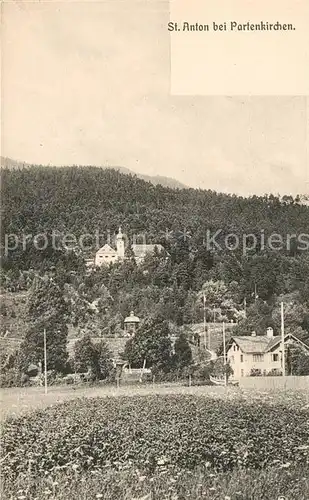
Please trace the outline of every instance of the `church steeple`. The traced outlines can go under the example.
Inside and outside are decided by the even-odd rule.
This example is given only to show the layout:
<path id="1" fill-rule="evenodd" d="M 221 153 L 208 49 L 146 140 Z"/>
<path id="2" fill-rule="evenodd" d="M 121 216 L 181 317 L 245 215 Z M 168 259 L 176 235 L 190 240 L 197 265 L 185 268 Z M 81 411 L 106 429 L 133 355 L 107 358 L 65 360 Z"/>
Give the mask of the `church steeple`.
<path id="1" fill-rule="evenodd" d="M 125 252 L 124 241 L 124 236 L 121 230 L 121 226 L 120 225 L 118 233 L 116 236 L 116 241 L 117 253 L 119 258 L 124 259 Z"/>

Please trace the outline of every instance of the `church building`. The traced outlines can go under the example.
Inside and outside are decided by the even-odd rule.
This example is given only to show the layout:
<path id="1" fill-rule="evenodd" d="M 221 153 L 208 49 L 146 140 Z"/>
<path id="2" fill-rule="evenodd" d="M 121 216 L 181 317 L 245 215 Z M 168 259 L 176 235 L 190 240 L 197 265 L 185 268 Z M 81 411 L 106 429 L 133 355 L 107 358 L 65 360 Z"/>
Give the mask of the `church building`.
<path id="1" fill-rule="evenodd" d="M 107 243 L 103 246 L 96 252 L 94 261 L 94 265 L 100 267 L 103 265 L 108 265 L 117 261 L 123 261 L 125 258 L 125 239 L 120 227 L 117 235 L 115 244 L 116 248 L 114 248 L 109 244 Z M 140 264 L 145 258 L 147 254 L 153 254 L 155 247 L 160 252 L 164 249 L 162 245 L 146 244 L 133 244 L 131 247 L 137 264 Z"/>
<path id="2" fill-rule="evenodd" d="M 116 249 L 113 248 L 107 243 L 96 252 L 95 259 L 95 263 L 94 261 L 95 266 L 101 267 L 103 265 L 108 265 L 117 261 L 118 260 L 124 260 L 125 253 L 124 238 L 120 227 L 117 235 L 116 236 Z"/>

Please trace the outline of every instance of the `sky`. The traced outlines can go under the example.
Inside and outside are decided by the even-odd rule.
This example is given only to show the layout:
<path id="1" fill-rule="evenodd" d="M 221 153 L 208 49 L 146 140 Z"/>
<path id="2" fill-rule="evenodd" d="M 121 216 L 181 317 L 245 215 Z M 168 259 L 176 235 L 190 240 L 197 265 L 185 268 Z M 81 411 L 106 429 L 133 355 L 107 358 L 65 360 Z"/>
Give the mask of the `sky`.
<path id="1" fill-rule="evenodd" d="M 308 152 L 308 100 L 304 97 L 260 97 L 174 96 L 170 94 L 170 40 L 166 27 L 169 20 L 169 6 L 167 1 L 147 0 L 108 0 L 96 2 L 52 1 L 45 2 L 11 1 L 2 4 L 2 131 L 1 154 L 16 160 L 49 165 L 83 165 L 122 166 L 143 174 L 171 176 L 189 186 L 247 195 L 269 193 L 292 194 L 309 193 Z"/>

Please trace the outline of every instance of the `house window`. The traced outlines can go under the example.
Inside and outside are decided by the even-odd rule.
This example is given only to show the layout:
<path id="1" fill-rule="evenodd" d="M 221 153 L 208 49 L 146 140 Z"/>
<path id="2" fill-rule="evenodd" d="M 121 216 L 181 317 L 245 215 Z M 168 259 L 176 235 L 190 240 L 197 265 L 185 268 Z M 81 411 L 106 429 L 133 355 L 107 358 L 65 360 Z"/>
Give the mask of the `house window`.
<path id="1" fill-rule="evenodd" d="M 273 362 L 278 362 L 279 360 L 279 354 L 277 353 L 275 353 L 271 355 L 271 358 Z"/>
<path id="2" fill-rule="evenodd" d="M 253 357 L 253 361 L 256 362 L 262 362 L 264 359 L 264 355 L 260 354 L 254 354 Z"/>
<path id="3" fill-rule="evenodd" d="M 232 364 L 234 363 L 234 357 L 232 354 L 232 357 L 231 355 L 229 359 Z"/>
<path id="4" fill-rule="evenodd" d="M 233 348 L 234 352 L 236 350 L 236 346 L 234 344 Z"/>
<path id="5" fill-rule="evenodd" d="M 244 371 L 245 370 L 241 369 L 241 377 L 245 376 L 244 375 Z"/>
<path id="6" fill-rule="evenodd" d="M 241 353 L 240 357 L 240 361 L 243 362 L 243 355 Z"/>
<path id="7" fill-rule="evenodd" d="M 237 351 L 239 351 L 239 346 L 237 346 Z"/>

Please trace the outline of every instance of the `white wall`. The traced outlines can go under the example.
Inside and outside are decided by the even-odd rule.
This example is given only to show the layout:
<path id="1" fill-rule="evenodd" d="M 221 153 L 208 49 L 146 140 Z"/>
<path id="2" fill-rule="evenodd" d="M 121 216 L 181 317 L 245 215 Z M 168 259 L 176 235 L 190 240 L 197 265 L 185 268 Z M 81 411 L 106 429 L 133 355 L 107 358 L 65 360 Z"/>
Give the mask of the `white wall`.
<path id="1" fill-rule="evenodd" d="M 280 345 L 274 350 L 272 352 L 264 353 L 262 361 L 256 361 L 253 354 L 249 353 L 243 353 L 239 348 L 236 343 L 233 343 L 229 349 L 227 353 L 227 358 L 230 363 L 232 368 L 234 372 L 232 378 L 239 379 L 244 376 L 249 376 L 252 369 L 261 370 L 262 376 L 266 371 L 266 374 L 273 369 L 282 370 L 281 360 Z M 278 355 L 278 361 L 273 361 L 272 357 L 273 353 Z"/>
<path id="2" fill-rule="evenodd" d="M 98 252 L 97 253 L 95 257 L 95 266 L 107 265 L 113 262 L 117 261 L 118 257 L 117 253 L 115 250 L 115 254 L 106 254 Z"/>

